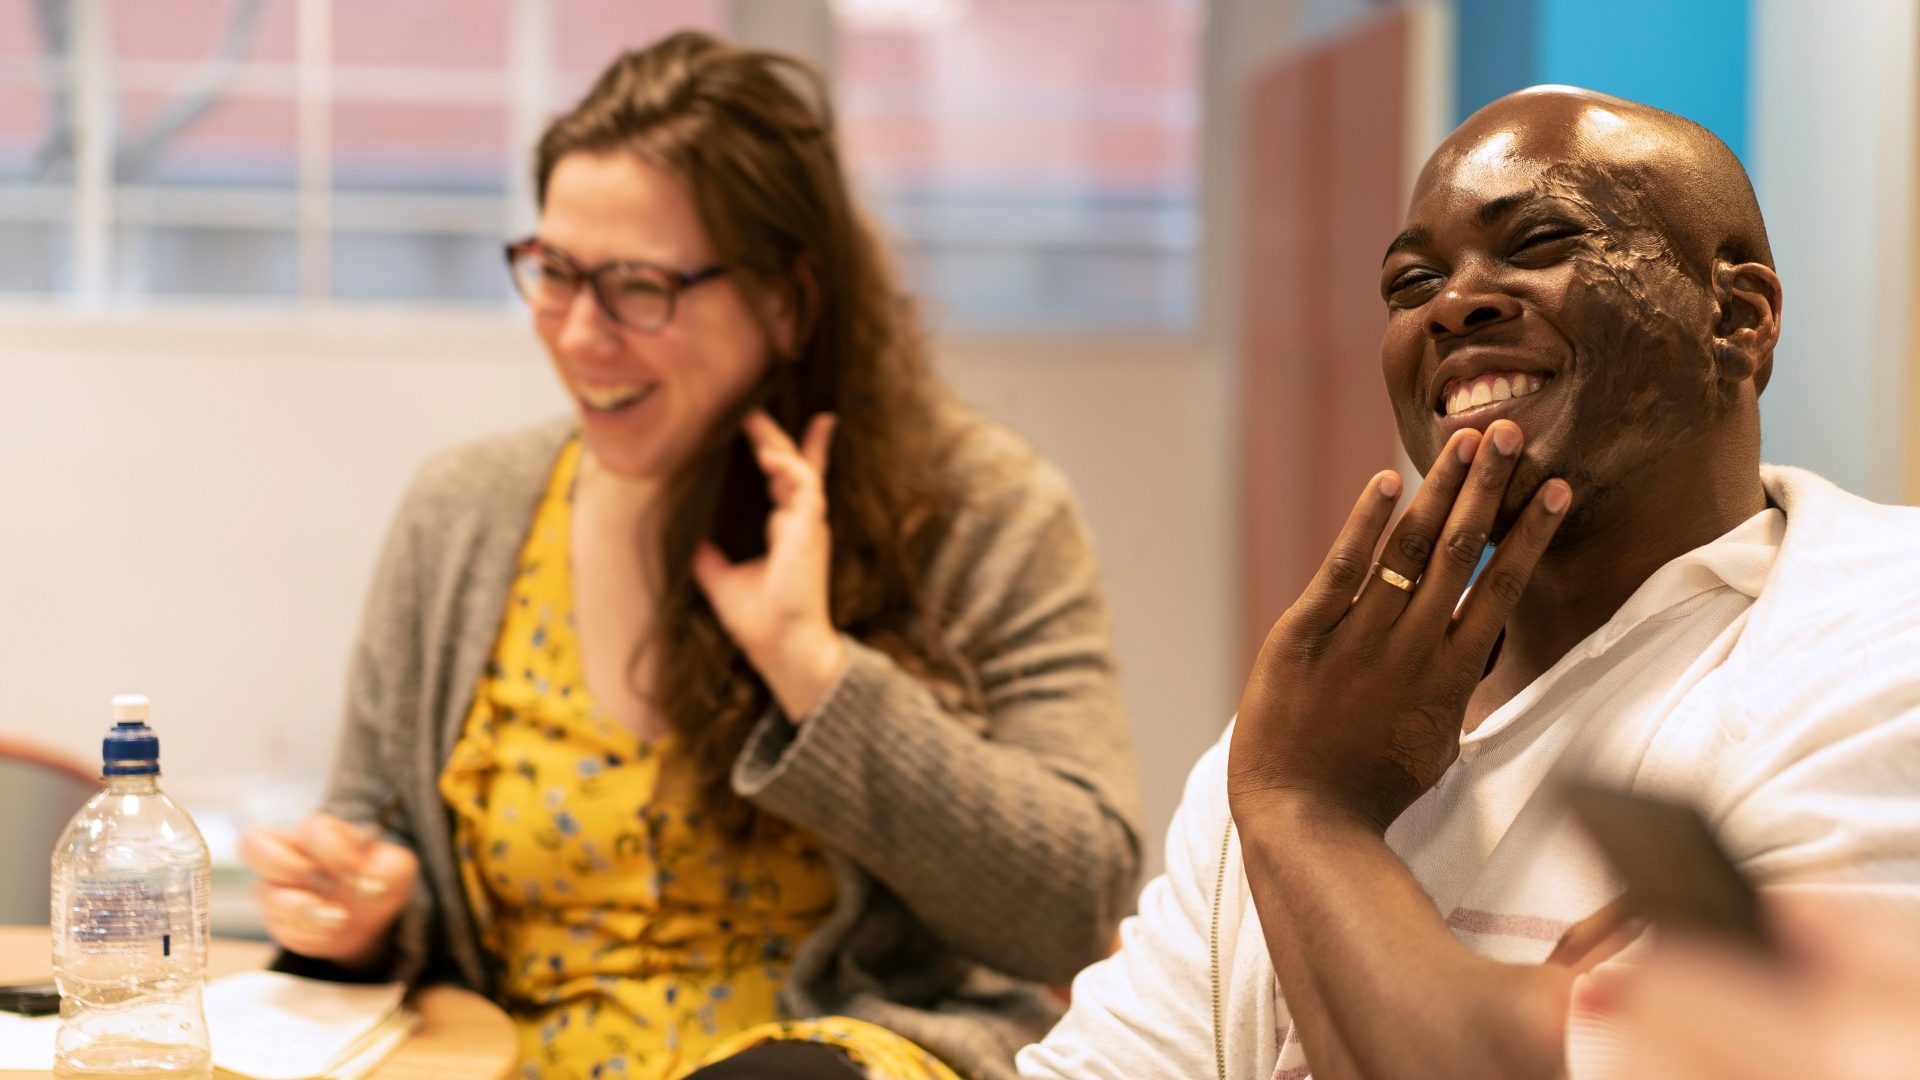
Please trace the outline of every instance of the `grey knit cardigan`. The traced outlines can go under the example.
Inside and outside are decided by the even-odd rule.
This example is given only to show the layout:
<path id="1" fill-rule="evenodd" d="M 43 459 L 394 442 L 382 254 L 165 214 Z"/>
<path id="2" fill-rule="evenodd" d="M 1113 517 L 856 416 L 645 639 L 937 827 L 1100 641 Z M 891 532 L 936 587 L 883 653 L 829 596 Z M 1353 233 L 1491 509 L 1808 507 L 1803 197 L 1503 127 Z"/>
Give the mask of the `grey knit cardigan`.
<path id="1" fill-rule="evenodd" d="M 762 809 L 809 832 L 825 847 L 839 883 L 835 910 L 799 950 L 783 993 L 797 1016 L 848 1015 L 899 1031 L 974 1080 L 1012 1078 L 1015 1050 L 1045 1033 L 1059 1010 L 1041 985 L 1062 983 L 1107 952 L 1135 894 L 1140 863 L 1137 768 L 1117 690 L 1106 609 L 1089 538 L 1063 476 L 1004 428 L 970 417 L 951 463 L 967 489 L 924 575 L 946 646 L 968 674 L 981 715 L 960 713 L 882 653 L 850 641 L 851 666 L 819 711 L 799 727 L 770 714 L 753 729 L 731 775 L 735 791 Z M 494 968 L 478 940 L 456 861 L 451 817 L 437 786 L 501 624 L 520 549 L 557 454 L 574 430 L 569 420 L 447 451 L 424 466 L 406 497 L 381 554 L 349 672 L 345 725 L 324 808 L 350 821 L 384 821 L 391 836 L 419 854 L 423 878 L 378 970 L 352 972 L 284 953 L 276 967 L 325 977 L 449 981 L 490 994 Z"/>

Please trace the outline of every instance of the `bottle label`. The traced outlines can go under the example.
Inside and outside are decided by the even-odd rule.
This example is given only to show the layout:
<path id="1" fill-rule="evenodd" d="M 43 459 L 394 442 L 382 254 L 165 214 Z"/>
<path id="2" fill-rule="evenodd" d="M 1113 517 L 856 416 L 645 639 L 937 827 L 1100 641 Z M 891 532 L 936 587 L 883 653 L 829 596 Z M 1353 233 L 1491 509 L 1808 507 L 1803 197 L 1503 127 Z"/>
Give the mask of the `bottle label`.
<path id="1" fill-rule="evenodd" d="M 171 919 L 163 892 L 141 878 L 83 880 L 75 882 L 69 900 L 68 938 L 73 944 L 83 950 L 119 949 L 149 942 L 170 953 Z"/>

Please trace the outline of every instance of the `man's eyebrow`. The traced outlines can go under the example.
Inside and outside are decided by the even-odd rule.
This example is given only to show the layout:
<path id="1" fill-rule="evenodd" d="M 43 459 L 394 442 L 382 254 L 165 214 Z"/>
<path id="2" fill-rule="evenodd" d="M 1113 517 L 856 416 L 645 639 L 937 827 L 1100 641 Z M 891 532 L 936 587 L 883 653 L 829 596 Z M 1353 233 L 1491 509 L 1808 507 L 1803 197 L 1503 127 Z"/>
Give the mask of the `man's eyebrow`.
<path id="1" fill-rule="evenodd" d="M 1475 226 L 1481 228 L 1491 227 L 1520 207 L 1534 200 L 1536 196 L 1532 191 L 1518 191 L 1496 198 L 1480 206 L 1473 214 Z M 1431 232 L 1422 226 L 1413 226 L 1399 234 L 1389 245 L 1383 258 L 1383 263 L 1396 253 L 1409 248 L 1425 246 L 1431 242 Z"/>
<path id="2" fill-rule="evenodd" d="M 1397 252 L 1413 247 L 1426 246 L 1430 241 L 1430 234 L 1424 227 L 1414 226 L 1397 235 L 1389 245 L 1383 257 L 1383 263 Z"/>
<path id="3" fill-rule="evenodd" d="M 1495 224 L 1512 212 L 1535 198 L 1535 193 L 1528 191 L 1521 191 L 1502 196 L 1482 205 L 1474 214 L 1475 224 L 1484 228 Z"/>

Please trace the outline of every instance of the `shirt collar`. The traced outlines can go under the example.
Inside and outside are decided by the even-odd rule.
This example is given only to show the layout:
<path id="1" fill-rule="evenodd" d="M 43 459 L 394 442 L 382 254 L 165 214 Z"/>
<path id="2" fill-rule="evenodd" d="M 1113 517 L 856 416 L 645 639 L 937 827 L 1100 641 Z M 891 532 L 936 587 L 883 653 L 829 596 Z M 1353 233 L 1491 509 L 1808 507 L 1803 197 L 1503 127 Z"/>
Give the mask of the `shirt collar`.
<path id="1" fill-rule="evenodd" d="M 1595 637 L 1598 648 L 1589 645 L 1589 652 L 1603 651 L 1645 620 L 1657 618 L 1702 594 L 1727 587 L 1750 598 L 1758 597 L 1773 569 L 1786 531 L 1786 515 L 1778 507 L 1768 506 L 1714 540 L 1679 556 L 1662 566 L 1637 589 Z"/>

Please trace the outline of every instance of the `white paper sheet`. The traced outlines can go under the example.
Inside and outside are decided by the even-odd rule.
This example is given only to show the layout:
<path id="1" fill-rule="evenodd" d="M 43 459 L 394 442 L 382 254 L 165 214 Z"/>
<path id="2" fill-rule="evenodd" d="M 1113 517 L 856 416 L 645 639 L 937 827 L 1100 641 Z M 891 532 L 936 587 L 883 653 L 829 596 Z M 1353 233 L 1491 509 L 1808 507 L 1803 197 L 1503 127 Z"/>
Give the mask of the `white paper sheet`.
<path id="1" fill-rule="evenodd" d="M 205 998 L 214 1060 L 218 1069 L 262 1080 L 298 1080 L 323 1075 L 397 1010 L 405 993 L 400 983 L 364 985 L 317 981 L 273 972 L 257 971 L 221 978 L 210 985 Z"/>
<path id="2" fill-rule="evenodd" d="M 53 1066 L 55 1037 L 59 1024 L 58 1015 L 30 1018 L 0 1012 L 0 1069 L 50 1071 Z"/>

